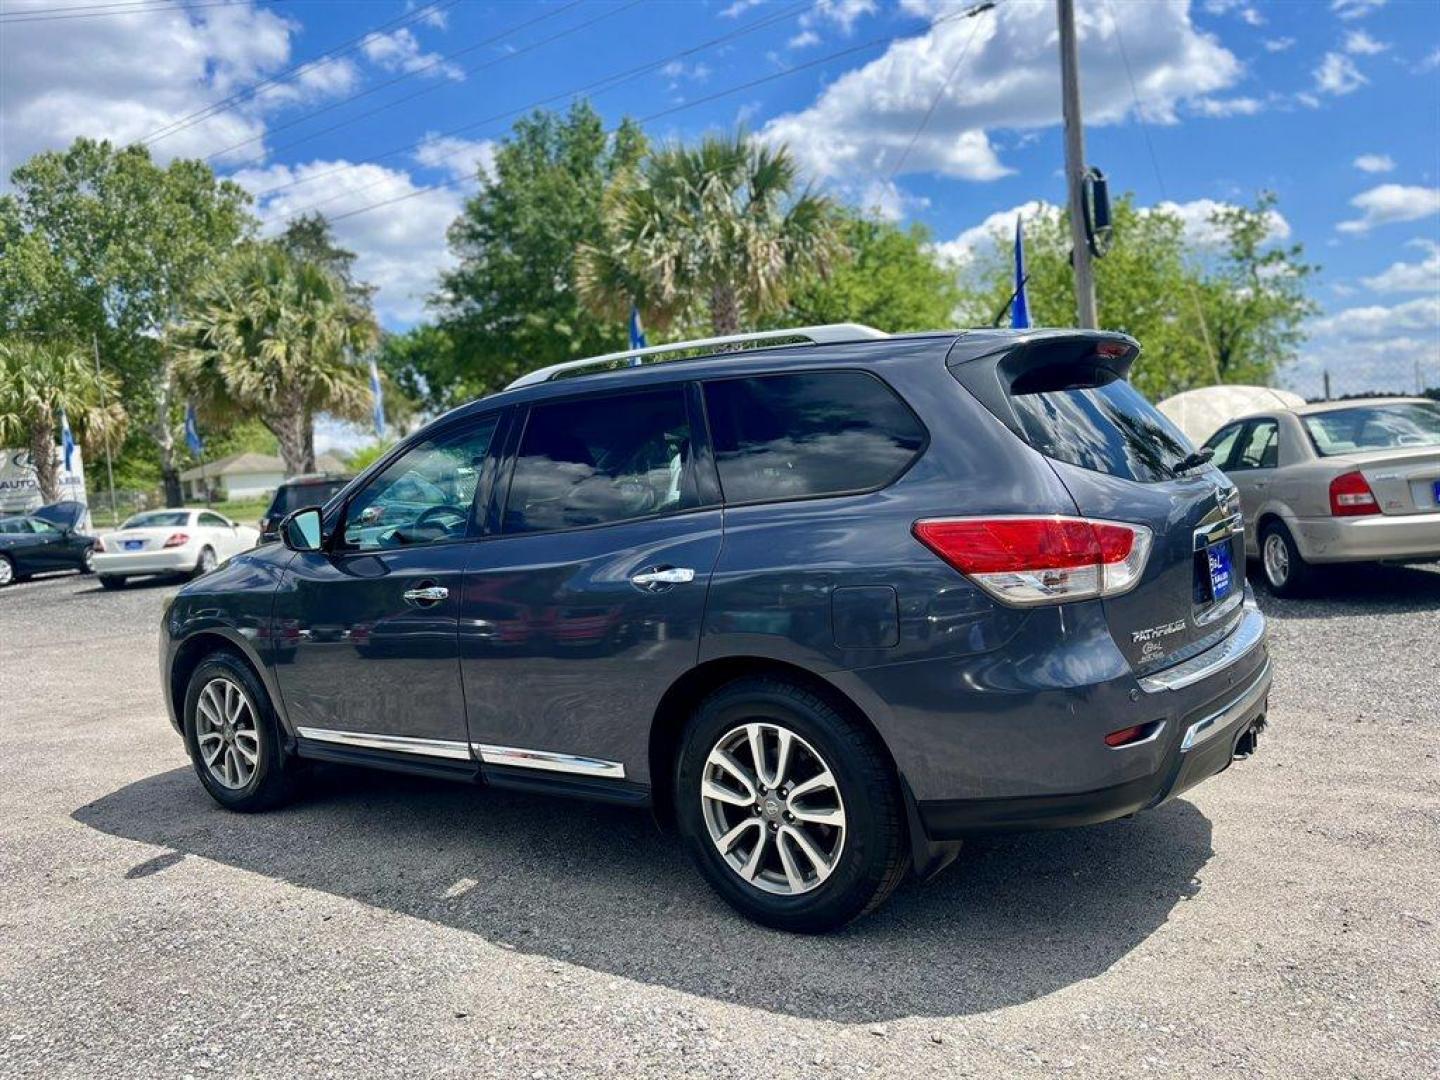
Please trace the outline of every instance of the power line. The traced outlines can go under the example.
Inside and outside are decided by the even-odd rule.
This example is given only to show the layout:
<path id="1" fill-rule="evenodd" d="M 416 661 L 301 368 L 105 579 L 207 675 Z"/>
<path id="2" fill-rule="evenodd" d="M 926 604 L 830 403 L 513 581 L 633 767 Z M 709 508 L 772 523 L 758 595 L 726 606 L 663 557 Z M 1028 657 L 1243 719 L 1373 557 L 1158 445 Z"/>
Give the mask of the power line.
<path id="1" fill-rule="evenodd" d="M 252 0 L 205 0 L 205 2 L 187 4 L 175 3 L 155 3 L 150 6 L 134 5 L 121 10 L 79 12 L 67 14 L 53 14 L 37 15 L 30 12 L 0 13 L 0 25 L 10 25 L 24 23 L 96 18 L 143 13 L 176 11 L 183 13 L 191 10 L 248 4 Z"/>
<path id="2" fill-rule="evenodd" d="M 1116 39 L 1132 93 L 1136 114 L 1159 190 L 1163 200 L 1169 199 L 1165 183 L 1140 100 L 1137 87 L 1124 43 L 1119 20 L 1110 1 L 1106 0 L 1106 6 L 1115 29 Z M 1214 376 L 1217 383 L 1222 381 L 1218 358 L 1215 352 L 1199 294 L 1194 282 L 1186 274 L 1185 278 L 1199 324 L 1204 345 L 1212 366 Z"/>
<path id="3" fill-rule="evenodd" d="M 803 0 L 793 6 L 679 51 L 611 75 L 445 131 L 429 133 L 424 137 L 380 153 L 251 193 L 258 199 L 301 185 L 345 172 L 358 165 L 368 164 L 420 148 L 430 139 L 451 138 L 572 96 L 606 92 L 647 73 L 664 68 L 668 64 L 747 35 L 772 24 L 792 18 L 811 7 L 810 0 Z M 299 216 L 336 200 L 385 183 L 383 179 L 378 182 L 351 189 L 309 205 L 294 214 Z M 467 147 L 437 155 L 427 163 L 432 165 L 461 155 L 467 151 Z"/>
<path id="4" fill-rule="evenodd" d="M 861 51 L 894 43 L 902 35 L 894 35 L 869 40 L 765 76 L 759 77 L 714 93 L 698 98 L 640 117 L 637 122 L 642 124 L 699 106 L 724 97 L 743 92 L 756 86 L 771 82 Z M 398 196 L 367 205 L 333 216 L 329 220 L 333 223 L 441 190 L 439 186 L 432 185 Z M 954 15 L 939 17 L 931 23 L 932 27 L 964 16 L 966 11 Z"/>
<path id="5" fill-rule="evenodd" d="M 451 53 L 445 54 L 392 78 L 301 114 L 282 124 L 270 127 L 264 134 L 245 139 L 210 154 L 206 160 L 211 162 L 240 148 L 263 140 L 274 132 L 286 130 L 315 117 L 410 79 L 449 62 L 459 56 L 475 51 L 531 26 L 556 17 L 582 4 L 585 0 L 571 0 L 558 8 L 538 15 Z M 274 150 L 286 149 L 372 115 L 383 109 L 376 109 L 293 141 Z M 630 0 L 626 4 L 544 40 L 542 44 L 578 30 L 644 1 Z M 466 71 L 472 73 L 537 47 L 532 45 Z M 384 109 L 438 89 L 438 84 L 388 103 Z"/>
<path id="6" fill-rule="evenodd" d="M 357 50 L 374 35 L 395 31 L 439 13 L 459 2 L 459 0 L 438 0 L 379 25 L 328 50 L 288 68 L 166 124 L 138 140 L 143 145 L 166 138 L 214 116 L 229 110 L 246 98 L 257 96 L 261 90 L 276 86 L 294 76 L 311 69 L 328 60 L 332 60 Z"/>

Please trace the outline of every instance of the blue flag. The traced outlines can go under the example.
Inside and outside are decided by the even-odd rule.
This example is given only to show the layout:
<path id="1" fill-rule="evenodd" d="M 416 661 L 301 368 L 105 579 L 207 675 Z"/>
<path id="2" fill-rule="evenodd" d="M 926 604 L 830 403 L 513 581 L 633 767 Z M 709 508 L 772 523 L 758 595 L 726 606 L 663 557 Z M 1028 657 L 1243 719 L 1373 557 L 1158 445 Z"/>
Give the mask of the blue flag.
<path id="1" fill-rule="evenodd" d="M 641 349 L 648 346 L 641 322 L 638 306 L 632 303 L 628 326 L 630 349 Z M 639 366 L 638 358 L 632 358 L 629 366 Z"/>
<path id="2" fill-rule="evenodd" d="M 1012 319 L 1012 328 L 1019 329 L 1029 328 L 1031 324 L 1028 309 L 1028 301 L 1026 293 L 1026 277 L 1024 265 L 1023 240 L 1021 219 L 1017 214 L 1014 250 L 1015 276 L 1015 294 L 1011 309 Z"/>
<path id="3" fill-rule="evenodd" d="M 193 455 L 199 457 L 203 454 L 204 446 L 203 442 L 198 431 L 198 421 L 193 403 L 187 403 L 184 427 L 184 434 L 187 446 Z"/>
<path id="4" fill-rule="evenodd" d="M 62 407 L 60 411 L 61 430 L 64 464 L 64 471 L 69 474 L 72 470 L 72 460 L 75 444 L 66 412 Z"/>
<path id="5" fill-rule="evenodd" d="M 373 356 L 370 360 L 370 382 L 372 394 L 372 415 L 375 432 L 378 438 L 384 439 L 385 427 L 385 418 L 383 400 L 383 392 L 377 364 Z"/>

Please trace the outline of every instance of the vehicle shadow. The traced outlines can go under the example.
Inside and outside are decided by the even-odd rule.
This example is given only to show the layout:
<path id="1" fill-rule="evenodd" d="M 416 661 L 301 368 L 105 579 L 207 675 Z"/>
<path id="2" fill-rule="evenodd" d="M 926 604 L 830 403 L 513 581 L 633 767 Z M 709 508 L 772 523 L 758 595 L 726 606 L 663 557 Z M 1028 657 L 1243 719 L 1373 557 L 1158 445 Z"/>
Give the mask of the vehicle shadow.
<path id="1" fill-rule="evenodd" d="M 261 815 L 231 815 L 211 803 L 188 768 L 150 776 L 76 810 L 74 819 L 101 832 L 169 849 L 119 873 L 138 881 L 193 855 L 471 933 L 508 948 L 706 997 L 801 1017 L 864 1024 L 913 1015 L 961 1016 L 1034 999 L 1100 974 L 1162 926 L 1174 906 L 1199 891 L 1197 875 L 1211 855 L 1211 824 L 1192 804 L 1180 800 L 1130 821 L 1083 829 L 993 839 L 970 847 L 955 865 L 927 885 L 904 885 L 883 909 L 834 937 L 803 937 L 761 929 L 734 914 L 701 882 L 675 837 L 660 833 L 645 812 L 341 768 L 316 769 L 305 797 L 284 810 Z"/>
<path id="2" fill-rule="evenodd" d="M 1327 617 L 1440 611 L 1440 567 L 1384 564 L 1340 564 L 1323 567 L 1310 596 L 1294 599 L 1281 599 L 1268 591 L 1259 568 L 1252 565 L 1249 572 L 1260 606 L 1267 616 L 1279 619 Z"/>

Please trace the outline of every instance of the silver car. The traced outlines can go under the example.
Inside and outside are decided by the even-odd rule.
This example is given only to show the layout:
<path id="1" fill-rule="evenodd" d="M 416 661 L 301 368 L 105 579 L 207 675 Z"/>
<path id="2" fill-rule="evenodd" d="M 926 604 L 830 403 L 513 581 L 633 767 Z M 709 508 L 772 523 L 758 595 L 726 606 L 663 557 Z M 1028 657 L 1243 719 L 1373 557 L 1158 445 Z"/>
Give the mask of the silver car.
<path id="1" fill-rule="evenodd" d="M 1297 595 L 1314 583 L 1316 565 L 1347 562 L 1440 560 L 1440 403 L 1422 398 L 1374 398 L 1321 403 L 1257 413 L 1226 424 L 1204 443 L 1214 451 L 1213 460 L 1237 486 L 1241 494 L 1247 555 L 1260 560 L 1268 584 L 1278 595 Z"/>

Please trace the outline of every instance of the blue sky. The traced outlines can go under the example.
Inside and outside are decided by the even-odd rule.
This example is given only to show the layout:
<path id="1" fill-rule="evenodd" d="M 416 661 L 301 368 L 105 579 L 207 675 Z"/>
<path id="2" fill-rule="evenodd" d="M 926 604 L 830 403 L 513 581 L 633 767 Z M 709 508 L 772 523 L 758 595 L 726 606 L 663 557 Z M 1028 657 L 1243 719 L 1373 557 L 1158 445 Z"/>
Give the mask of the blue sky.
<path id="1" fill-rule="evenodd" d="M 661 65 L 590 96 L 608 121 L 645 116 L 652 137 L 685 139 L 742 122 L 769 139 L 787 141 L 814 177 L 837 196 L 928 227 L 958 267 L 993 229 L 1064 200 L 1052 0 L 1000 0 L 996 9 L 967 20 L 956 0 L 450 0 L 199 0 L 167 6 L 148 0 L 0 0 L 0 169 L 82 134 L 124 141 L 147 137 L 156 156 L 204 156 L 258 195 L 257 208 L 272 228 L 311 206 L 336 216 L 339 235 L 361 254 L 360 273 L 380 285 L 379 306 L 387 326 L 401 328 L 418 319 L 445 253 L 444 232 L 515 111 L 543 101 L 562 108 L 574 90 L 646 64 Z M 1435 0 L 1078 0 L 1088 159 L 1146 205 L 1173 202 L 1203 242 L 1209 209 L 1277 192 L 1276 241 L 1301 242 L 1323 269 L 1312 290 L 1323 311 L 1287 383 L 1313 394 L 1327 368 L 1340 391 L 1378 381 L 1409 389 L 1417 363 L 1428 384 L 1440 383 L 1440 3 Z"/>

